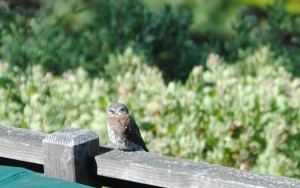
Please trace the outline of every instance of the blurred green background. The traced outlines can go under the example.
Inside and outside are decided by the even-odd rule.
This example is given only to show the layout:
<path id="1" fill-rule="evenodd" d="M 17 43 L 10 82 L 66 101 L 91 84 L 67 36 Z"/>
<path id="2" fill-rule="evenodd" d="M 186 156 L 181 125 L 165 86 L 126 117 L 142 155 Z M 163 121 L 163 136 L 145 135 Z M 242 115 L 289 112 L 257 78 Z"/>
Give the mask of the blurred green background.
<path id="1" fill-rule="evenodd" d="M 125 103 L 135 118 L 150 151 L 161 154 L 224 165 L 241 169 L 276 175 L 300 178 L 300 9 L 300 2 L 296 0 L 277 1 L 259 0 L 175 0 L 170 1 L 146 0 L 92 0 L 88 1 L 78 0 L 50 1 L 26 0 L 0 0 L 0 124 L 8 125 L 50 133 L 69 126 L 93 130 L 99 135 L 101 144 L 110 144 L 106 128 L 106 107 L 113 102 L 118 101 Z"/>

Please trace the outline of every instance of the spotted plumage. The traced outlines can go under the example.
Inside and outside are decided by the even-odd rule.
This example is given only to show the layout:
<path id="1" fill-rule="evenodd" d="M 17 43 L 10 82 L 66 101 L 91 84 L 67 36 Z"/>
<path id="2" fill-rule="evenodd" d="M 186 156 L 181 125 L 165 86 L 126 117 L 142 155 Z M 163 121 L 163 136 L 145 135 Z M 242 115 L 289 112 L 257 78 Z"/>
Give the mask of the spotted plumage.
<path id="1" fill-rule="evenodd" d="M 134 119 L 131 117 L 127 108 L 124 104 L 120 103 L 115 103 L 111 105 L 110 105 L 107 110 L 107 126 L 110 139 L 112 143 L 116 145 L 118 149 L 128 151 L 148 151 L 144 142 L 142 138 L 138 127 Z"/>

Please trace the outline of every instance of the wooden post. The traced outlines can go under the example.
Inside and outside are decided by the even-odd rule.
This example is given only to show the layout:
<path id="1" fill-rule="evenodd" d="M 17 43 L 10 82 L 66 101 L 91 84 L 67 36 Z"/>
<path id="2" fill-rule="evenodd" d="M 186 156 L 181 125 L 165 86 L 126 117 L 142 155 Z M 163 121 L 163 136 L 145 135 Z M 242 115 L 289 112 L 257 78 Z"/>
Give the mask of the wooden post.
<path id="1" fill-rule="evenodd" d="M 93 173 L 96 173 L 96 169 L 92 166 L 93 160 L 89 160 L 98 154 L 99 146 L 99 139 L 97 135 L 93 132 L 81 129 L 67 128 L 60 131 L 47 135 L 43 141 L 44 153 L 44 173 L 51 176 L 69 181 L 74 182 L 91 185 L 93 184 L 92 181 Z"/>

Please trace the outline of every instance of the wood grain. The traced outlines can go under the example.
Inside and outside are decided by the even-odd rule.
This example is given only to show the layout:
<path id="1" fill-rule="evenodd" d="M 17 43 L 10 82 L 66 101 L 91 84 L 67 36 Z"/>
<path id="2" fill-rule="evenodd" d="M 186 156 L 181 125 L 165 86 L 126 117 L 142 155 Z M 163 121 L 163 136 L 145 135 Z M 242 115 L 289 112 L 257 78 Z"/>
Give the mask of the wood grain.
<path id="1" fill-rule="evenodd" d="M 68 128 L 49 135 L 28 130 L 5 126 L 0 126 L 0 159 L 10 159 L 27 162 L 39 165 L 44 165 L 44 170 L 46 174 L 63 179 L 90 185 L 100 185 L 105 183 L 105 179 L 113 180 L 115 185 L 119 185 L 124 184 L 125 180 L 132 186 L 149 185 L 164 187 L 218 187 L 222 188 L 233 187 L 251 188 L 266 187 L 286 188 L 291 187 L 300 187 L 300 180 L 282 177 L 272 176 L 215 165 L 159 155 L 153 153 L 141 152 L 126 152 L 104 147 L 99 147 L 99 140 L 97 135 L 90 131 L 80 129 Z M 133 182 L 141 183 L 135 185 Z"/>
<path id="2" fill-rule="evenodd" d="M 46 137 L 46 134 L 18 128 L 6 126 L 0 126 L 0 157 L 3 157 L 17 160 L 30 162 L 38 164 L 43 164 L 44 162 L 44 153 L 42 144 L 42 140 Z"/>
<path id="3" fill-rule="evenodd" d="M 189 160 L 180 159 L 171 157 L 157 155 L 152 153 L 140 152 L 126 152 L 117 150 L 107 151 L 101 148 L 101 154 L 95 157 L 97 165 L 97 174 L 103 176 L 137 182 L 156 186 L 169 187 L 218 187 L 222 188 L 235 187 L 245 187 L 249 188 L 264 187 L 276 188 L 300 187 L 300 180 L 292 179 L 288 178 L 265 175 L 247 171 L 243 171 L 231 168 L 205 163 L 200 163 Z"/>
<path id="4" fill-rule="evenodd" d="M 98 136 L 93 132 L 81 129 L 67 128 L 60 131 L 46 136 L 47 137 L 43 140 L 44 152 L 45 156 L 44 161 L 44 173 L 51 176 L 69 181 L 81 183 L 90 185 L 92 181 L 92 169 L 89 169 L 91 161 L 89 159 L 98 154 L 99 142 Z"/>

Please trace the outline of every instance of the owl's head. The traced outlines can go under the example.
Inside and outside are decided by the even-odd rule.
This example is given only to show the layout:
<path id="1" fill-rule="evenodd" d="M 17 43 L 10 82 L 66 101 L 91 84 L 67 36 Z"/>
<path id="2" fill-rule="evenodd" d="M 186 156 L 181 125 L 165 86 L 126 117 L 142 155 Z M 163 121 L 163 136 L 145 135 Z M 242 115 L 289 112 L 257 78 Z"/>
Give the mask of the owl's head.
<path id="1" fill-rule="evenodd" d="M 110 117 L 117 116 L 128 115 L 129 113 L 128 109 L 124 104 L 120 103 L 116 102 L 118 103 L 114 103 L 110 105 L 107 109 L 107 115 Z"/>

